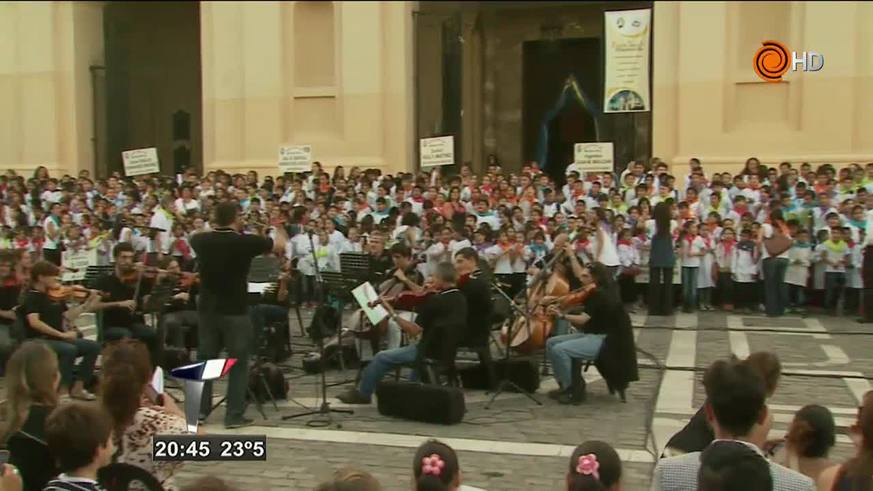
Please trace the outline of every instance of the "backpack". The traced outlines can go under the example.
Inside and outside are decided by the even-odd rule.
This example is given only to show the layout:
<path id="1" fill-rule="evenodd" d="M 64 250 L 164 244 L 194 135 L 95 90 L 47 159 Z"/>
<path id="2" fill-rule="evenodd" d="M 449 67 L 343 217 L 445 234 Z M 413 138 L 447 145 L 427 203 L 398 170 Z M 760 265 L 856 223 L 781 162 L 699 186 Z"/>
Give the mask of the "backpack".
<path id="1" fill-rule="evenodd" d="M 279 367 L 274 364 L 269 362 L 265 362 L 249 372 L 249 387 L 252 393 L 258 402 L 264 402 L 270 399 L 270 395 L 276 400 L 283 399 L 287 399 L 287 395 L 289 390 L 289 385 Z M 266 384 L 266 389 L 262 381 L 262 379 Z M 268 387 L 270 394 L 266 392 Z"/>

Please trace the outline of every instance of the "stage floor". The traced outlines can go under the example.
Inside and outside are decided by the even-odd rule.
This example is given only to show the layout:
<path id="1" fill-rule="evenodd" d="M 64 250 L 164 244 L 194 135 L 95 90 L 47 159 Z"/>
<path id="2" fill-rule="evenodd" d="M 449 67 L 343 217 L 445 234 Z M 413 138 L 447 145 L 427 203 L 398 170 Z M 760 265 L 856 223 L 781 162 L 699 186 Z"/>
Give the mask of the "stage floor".
<path id="1" fill-rule="evenodd" d="M 685 423 L 703 401 L 702 369 L 715 359 L 734 353 L 741 356 L 757 350 L 774 350 L 783 362 L 784 374 L 770 407 L 776 419 L 771 437 L 782 437 L 794 411 L 809 403 L 824 404 L 833 412 L 841 431 L 854 420 L 858 400 L 871 385 L 864 377 L 873 376 L 873 335 L 873 326 L 858 324 L 846 317 L 786 317 L 773 320 L 759 315 L 735 315 L 717 311 L 664 317 L 632 314 L 639 348 L 654 356 L 654 360 L 640 353 L 640 380 L 628 388 L 626 405 L 607 393 L 606 386 L 593 367 L 585 376 L 589 382 L 587 403 L 579 406 L 563 406 L 545 397 L 545 392 L 557 386 L 551 377 L 544 378 L 537 396 L 544 405 L 538 406 L 520 394 L 504 393 L 488 410 L 484 407 L 489 397 L 484 391 L 465 391 L 467 412 L 461 424 L 448 426 L 411 422 L 380 416 L 375 405 L 353 407 L 354 415 L 338 415 L 330 428 L 307 428 L 307 418 L 283 421 L 280 416 L 302 410 L 292 401 L 280 401 L 278 410 L 266 403 L 266 421 L 250 405 L 247 416 L 255 418 L 255 426 L 229 431 L 222 427 L 223 406 L 217 409 L 205 426 L 208 433 L 267 434 L 269 461 L 262 463 L 188 463 L 178 472 L 178 485 L 205 475 L 218 475 L 249 489 L 311 489 L 342 465 L 362 466 L 374 474 L 387 490 L 409 490 L 413 449 L 426 438 L 441 438 L 458 450 L 466 484 L 492 490 L 562 489 L 569 454 L 576 445 L 591 438 L 608 441 L 619 451 L 625 465 L 625 490 L 648 490 L 652 468 L 666 439 Z M 298 371 L 307 348 L 297 346 L 293 358 L 285 364 L 291 397 L 308 407 L 317 404 L 318 377 Z M 356 369 L 328 371 L 329 383 L 355 378 Z M 851 454 L 849 439 L 841 433 L 834 454 L 838 460 Z M 330 387 L 328 395 L 334 396 L 349 386 Z M 292 334 L 300 334 L 296 319 L 291 321 Z M 334 408 L 348 407 L 333 398 L 329 399 Z M 304 324 L 312 314 L 304 310 Z M 215 391 L 222 395 L 223 385 Z"/>

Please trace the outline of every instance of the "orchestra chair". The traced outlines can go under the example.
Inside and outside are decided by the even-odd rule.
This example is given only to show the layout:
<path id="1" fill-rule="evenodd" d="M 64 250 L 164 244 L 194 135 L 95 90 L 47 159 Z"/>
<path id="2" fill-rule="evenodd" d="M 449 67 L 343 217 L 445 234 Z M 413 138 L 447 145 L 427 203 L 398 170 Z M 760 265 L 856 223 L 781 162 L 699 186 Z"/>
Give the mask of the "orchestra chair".
<path id="1" fill-rule="evenodd" d="M 571 386 L 574 392 L 576 391 L 583 390 L 585 386 L 585 382 L 583 378 L 583 372 L 587 372 L 591 366 L 596 364 L 603 350 L 601 348 L 601 351 L 596 359 L 592 360 L 581 358 L 571 358 L 571 372 L 572 376 L 571 381 Z M 626 397 L 625 390 L 618 390 L 617 392 L 622 403 L 626 403 Z M 615 393 L 615 390 L 607 382 L 610 394 Z"/>
<path id="2" fill-rule="evenodd" d="M 164 491 L 162 485 L 154 476 L 144 469 L 130 464 L 122 463 L 113 463 L 98 470 L 98 482 L 108 491 L 126 491 L 131 488 L 131 484 L 136 483 L 140 484 L 135 489 L 144 489 L 147 491 Z"/>
<path id="3" fill-rule="evenodd" d="M 491 390 L 495 389 L 498 383 L 497 379 L 496 368 L 491 351 L 490 343 L 493 339 L 493 338 L 483 346 L 459 346 L 458 349 L 470 351 L 476 354 L 480 364 L 485 368 L 488 378 L 489 386 Z"/>

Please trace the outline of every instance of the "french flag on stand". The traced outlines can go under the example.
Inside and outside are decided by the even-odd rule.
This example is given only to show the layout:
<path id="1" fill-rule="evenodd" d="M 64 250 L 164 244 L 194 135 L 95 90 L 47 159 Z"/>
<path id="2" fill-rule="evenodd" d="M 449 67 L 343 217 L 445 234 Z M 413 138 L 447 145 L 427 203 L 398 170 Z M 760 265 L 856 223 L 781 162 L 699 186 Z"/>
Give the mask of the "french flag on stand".
<path id="1" fill-rule="evenodd" d="M 171 374 L 174 378 L 184 380 L 186 426 L 188 430 L 193 433 L 197 432 L 203 386 L 204 382 L 221 378 L 227 374 L 237 361 L 234 357 L 226 359 L 213 359 L 179 367 L 171 370 Z"/>

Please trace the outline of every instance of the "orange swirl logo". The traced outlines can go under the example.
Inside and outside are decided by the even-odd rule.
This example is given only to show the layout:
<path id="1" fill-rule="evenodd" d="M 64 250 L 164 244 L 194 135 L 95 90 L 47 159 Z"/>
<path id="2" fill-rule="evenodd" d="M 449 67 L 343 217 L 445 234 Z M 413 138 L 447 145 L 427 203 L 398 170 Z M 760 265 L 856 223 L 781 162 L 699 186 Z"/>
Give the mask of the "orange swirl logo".
<path id="1" fill-rule="evenodd" d="M 754 68 L 757 75 L 763 80 L 769 82 L 778 82 L 782 80 L 782 76 L 788 71 L 789 66 L 789 52 L 786 46 L 780 42 L 772 40 L 762 42 L 762 47 L 758 49 L 754 56 Z"/>

